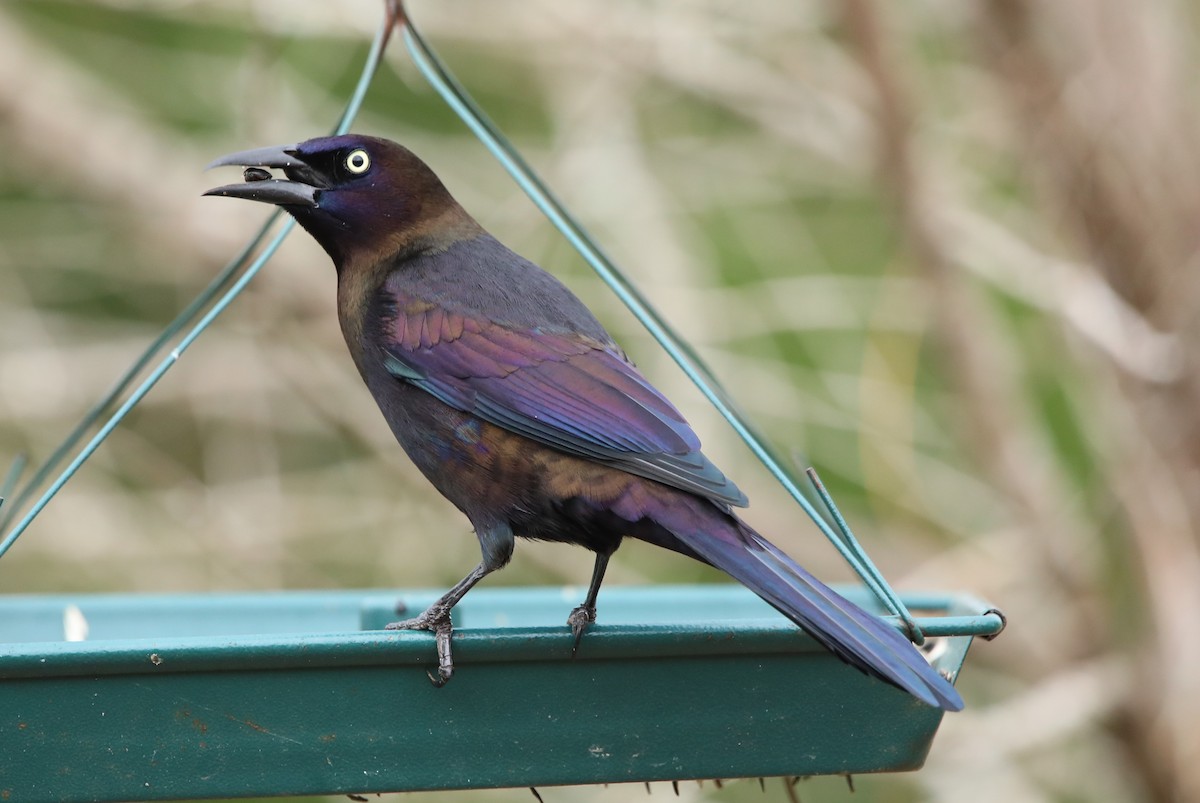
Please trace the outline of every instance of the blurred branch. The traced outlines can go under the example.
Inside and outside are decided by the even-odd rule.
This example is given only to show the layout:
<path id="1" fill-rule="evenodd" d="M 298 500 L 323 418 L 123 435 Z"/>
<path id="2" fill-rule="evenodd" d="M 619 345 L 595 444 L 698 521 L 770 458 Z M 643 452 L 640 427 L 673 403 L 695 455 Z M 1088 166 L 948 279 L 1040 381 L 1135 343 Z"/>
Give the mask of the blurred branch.
<path id="1" fill-rule="evenodd" d="M 940 348 L 948 360 L 950 373 L 961 394 L 962 431 L 1025 523 L 1026 546 L 1041 557 L 1044 568 L 1050 570 L 1068 596 L 1083 599 L 1089 583 L 1086 572 L 1086 528 L 1062 506 L 1065 491 L 1038 439 L 1030 434 L 1031 427 L 1021 391 L 1012 381 L 1018 375 L 1014 357 L 996 334 L 997 326 L 961 273 L 954 269 L 945 243 L 930 211 L 924 179 L 926 171 L 911 137 L 914 112 L 901 83 L 907 70 L 886 41 L 875 5 L 869 0 L 848 0 L 843 5 L 851 40 L 876 91 L 879 170 L 893 198 L 913 265 L 925 274 L 934 300 L 930 305 Z"/>
<path id="2" fill-rule="evenodd" d="M 1184 352 L 1178 336 L 1158 330 L 1087 265 L 1053 257 L 1036 250 L 994 220 L 948 203 L 939 208 L 938 230 L 944 232 L 948 259 L 1003 293 L 1059 318 L 1113 360 L 1122 370 L 1142 380 L 1155 383 L 1174 383 L 1182 377 L 1185 366 Z"/>
<path id="3" fill-rule="evenodd" d="M 8 162 L 13 169 L 29 172 L 32 181 L 45 181 L 49 175 L 78 192 L 83 192 L 128 210 L 136 235 L 128 238 L 130 249 L 158 257 L 179 247 L 183 238 L 188 251 L 221 260 L 238 246 L 237 239 L 229 234 L 228 217 L 188 214 L 179 202 L 178 187 L 199 186 L 199 170 L 209 159 L 192 144 L 160 126 L 153 118 L 48 46 L 25 34 L 22 25 L 0 6 L 0 115 L 4 120 L 0 140 L 21 159 Z"/>
<path id="4" fill-rule="evenodd" d="M 955 172 L 929 158 L 923 163 L 925 216 L 941 243 L 946 264 L 973 272 L 1003 293 L 1059 316 L 1083 338 L 1119 363 L 1123 370 L 1155 382 L 1178 380 L 1183 365 L 1180 345 L 1172 334 L 1162 332 L 1097 274 L 1092 265 L 1056 258 L 1043 252 L 979 208 L 972 198 L 950 178 Z M 870 153 L 871 119 L 846 98 L 820 92 L 808 82 L 798 82 L 760 59 L 752 59 L 704 28 L 712 22 L 696 12 L 671 13 L 673 36 L 656 48 L 626 47 L 620 55 L 630 72 L 652 73 L 747 118 L 783 142 L 853 171 L 863 166 L 863 155 Z M 654 8 L 624 7 L 619 27 L 631 41 L 663 27 Z M 583 30 L 585 10 L 563 7 L 554 13 L 578 19 L 576 25 Z M 672 49 L 672 42 L 692 48 L 696 41 L 704 41 L 704 56 Z M 824 51 L 820 56 L 836 61 L 838 54 Z"/>
<path id="5" fill-rule="evenodd" d="M 1200 648 L 1183 634 L 1194 627 L 1181 613 L 1200 610 L 1200 368 L 1199 356 L 1200 279 L 1194 269 L 1200 244 L 1200 189 L 1195 144 L 1200 129 L 1190 91 L 1192 69 L 1177 60 L 1189 45 L 1179 41 L 1181 11 L 1165 4 L 1138 13 L 1119 3 L 1098 3 L 1079 16 L 1067 9 L 1026 2 L 994 2 L 986 5 L 984 37 L 990 62 L 1026 136 L 1018 142 L 1037 171 L 1046 205 L 1062 221 L 1076 248 L 1089 256 L 1098 272 L 1128 304 L 1177 338 L 1180 369 L 1157 383 L 1138 373 L 1109 376 L 1099 365 L 1093 367 L 1106 389 L 1099 404 L 1110 440 L 1101 468 L 1128 518 L 1127 537 L 1134 552 L 1150 620 L 1132 638 L 1144 682 L 1134 689 L 1113 724 L 1153 797 L 1162 801 L 1200 798 L 1200 771 L 1192 717 L 1181 712 L 1200 710 Z"/>
<path id="6" fill-rule="evenodd" d="M 964 716 L 944 722 L 937 749 L 931 754 L 923 780 L 932 800 L 953 803 L 968 799 L 976 803 L 1030 803 L 1063 799 L 1043 786 L 1021 764 L 1058 743 L 1075 738 L 1111 717 L 1135 679 L 1128 662 L 1114 656 L 1086 661 L 1053 671 L 1000 705 L 966 711 Z M 1113 794 L 1114 768 L 1087 766 L 1083 776 L 1077 767 L 1061 767 L 1056 781 L 1080 799 L 1098 800 Z"/>
<path id="7" fill-rule="evenodd" d="M 1200 642 L 1189 638 L 1200 600 L 1200 202 L 1194 13 L 1180 4 L 1080 0 L 891 6 L 882 3 L 612 4 L 600 0 L 419 3 L 420 21 L 584 219 L 645 270 L 637 279 L 782 443 L 809 447 L 878 520 L 874 551 L 912 583 L 971 587 L 1005 607 L 1014 622 L 1004 639 L 975 650 L 963 681 L 977 706 L 947 721 L 925 771 L 908 778 L 861 779 L 892 796 L 1040 800 L 1200 799 L 1193 712 L 1200 709 Z M 15 1 L 0 9 L 0 140 L 3 144 L 0 273 L 0 454 L 44 453 L 155 330 L 154 322 L 235 247 L 251 222 L 243 210 L 192 200 L 208 184 L 198 168 L 221 149 L 316 134 L 372 22 L 359 0 L 283 6 L 216 0 L 193 5 Z M 319 248 L 297 241 L 279 271 L 266 271 L 172 381 L 163 383 L 39 524 L 44 536 L 4 559 L 5 589 L 340 585 L 451 580 L 474 547 L 457 512 L 425 493 L 354 376 L 332 314 L 333 277 Z M 562 273 L 662 380 L 773 531 L 807 551 L 792 508 L 678 377 L 456 123 L 429 111 L 437 104 L 401 56 L 373 90 L 365 127 L 406 143 L 443 169 L 457 197 L 521 252 Z M 573 574 L 553 551 L 528 548 L 519 578 L 559 583 Z M 163 101 L 192 91 L 201 71 L 214 115 L 201 122 Z M 672 572 L 630 554 L 618 578 L 662 580 Z M 435 551 L 417 543 L 432 531 L 454 533 Z M 142 77 L 129 64 L 155 64 L 155 75 Z"/>
<path id="8" fill-rule="evenodd" d="M 868 0 L 845 3 L 847 27 L 876 93 L 881 172 L 892 192 L 913 260 L 930 276 L 935 319 L 950 370 L 963 395 L 964 428 L 979 457 L 1023 521 L 1024 546 L 1062 590 L 1077 647 L 1054 653 L 1061 663 L 1113 649 L 1122 639 L 1112 628 L 1125 612 L 1098 608 L 1098 601 L 1118 602 L 1103 590 L 1102 565 L 1089 560 L 1089 526 L 1063 506 L 1067 485 L 1056 460 L 1037 433 L 1013 355 L 1002 344 L 1001 328 L 953 269 L 955 251 L 929 201 L 928 174 L 913 133 L 916 112 L 902 84 L 908 71 L 888 40 L 876 6 Z M 1117 697 L 1114 716 L 1132 726 L 1113 728 L 1137 764 L 1144 783 L 1159 801 L 1173 800 L 1179 790 L 1198 787 L 1181 755 L 1165 759 L 1149 745 L 1165 741 L 1158 728 L 1175 729 L 1161 718 L 1168 694 L 1173 708 L 1194 697 L 1197 681 L 1171 683 L 1166 645 L 1180 625 L 1166 611 L 1196 610 L 1192 589 L 1200 588 L 1188 510 L 1175 504 L 1186 491 L 1170 480 L 1182 467 L 1155 471 L 1153 433 L 1135 425 L 1136 435 L 1120 439 L 1127 448 L 1104 466 L 1130 518 L 1131 535 L 1147 567 L 1142 586 L 1154 601 L 1160 626 L 1139 632 L 1137 640 L 1159 656 L 1151 662 L 1164 682 L 1128 688 L 1126 698 Z M 1025 297 L 1059 298 L 1056 304 L 1036 304 L 1063 311 L 1063 319 L 1102 347 L 1123 371 L 1125 391 L 1108 400 L 1109 427 L 1126 392 L 1137 417 L 1158 422 L 1160 416 L 1138 404 L 1139 382 L 1171 385 L 1181 379 L 1182 352 L 1172 336 L 1160 334 L 1142 312 L 1156 313 L 1152 304 L 1165 266 L 1138 269 L 1139 260 L 1153 259 L 1154 249 L 1131 246 L 1154 238 L 1144 227 L 1150 216 L 1115 189 L 1083 194 L 1075 187 L 1081 176 L 1048 173 L 1065 180 L 1063 193 L 1084 221 L 1079 230 L 1106 241 L 1089 242 L 1109 283 L 1074 267 L 1038 277 Z M 1004 56 L 1020 73 L 1001 84 L 1014 89 L 1032 85 L 1050 105 L 1035 103 L 1027 127 L 1061 118 L 1058 95 L 1044 90 L 1061 82 L 1037 51 L 1025 52 L 1037 39 L 1029 19 L 1042 12 L 1016 2 L 991 4 L 996 26 L 1010 36 Z M 1055 165 L 1087 165 L 1104 157 L 1104 146 L 1085 128 L 1049 125 L 1041 144 L 1056 153 Z M 1180 746 L 1187 738 L 1181 729 L 1166 736 L 1165 743 Z M 1094 380 L 1104 381 L 1106 367 L 1093 359 Z M 981 249 L 1001 262 L 1014 254 Z M 1019 32 L 1009 23 L 1020 18 Z"/>

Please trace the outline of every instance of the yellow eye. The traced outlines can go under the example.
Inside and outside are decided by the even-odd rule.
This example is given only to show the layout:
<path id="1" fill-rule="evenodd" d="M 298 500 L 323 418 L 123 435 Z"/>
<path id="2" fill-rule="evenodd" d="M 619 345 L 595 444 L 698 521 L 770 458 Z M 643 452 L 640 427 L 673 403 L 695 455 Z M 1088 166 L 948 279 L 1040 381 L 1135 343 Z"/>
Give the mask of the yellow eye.
<path id="1" fill-rule="evenodd" d="M 370 168 L 370 158 L 367 152 L 363 149 L 356 149 L 348 154 L 345 160 L 345 166 L 348 171 L 356 175 L 365 173 Z"/>

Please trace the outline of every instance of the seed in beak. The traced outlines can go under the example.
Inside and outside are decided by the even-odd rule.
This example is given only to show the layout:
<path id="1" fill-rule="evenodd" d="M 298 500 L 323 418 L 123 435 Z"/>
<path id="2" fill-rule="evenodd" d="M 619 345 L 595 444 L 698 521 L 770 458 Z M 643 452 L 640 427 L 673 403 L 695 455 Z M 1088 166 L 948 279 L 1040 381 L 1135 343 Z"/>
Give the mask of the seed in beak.
<path id="1" fill-rule="evenodd" d="M 255 182 L 268 180 L 272 178 L 272 174 L 268 171 L 257 167 L 246 167 L 243 172 L 243 177 L 246 182 Z"/>

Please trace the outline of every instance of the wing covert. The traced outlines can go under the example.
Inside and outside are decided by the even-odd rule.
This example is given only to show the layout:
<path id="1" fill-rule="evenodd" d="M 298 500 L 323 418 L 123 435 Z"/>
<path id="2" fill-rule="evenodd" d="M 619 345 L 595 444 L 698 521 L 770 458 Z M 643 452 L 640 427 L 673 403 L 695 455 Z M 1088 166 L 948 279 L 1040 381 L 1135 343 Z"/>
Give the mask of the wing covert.
<path id="1" fill-rule="evenodd" d="M 414 384 L 447 404 L 546 445 L 579 456 L 616 465 L 628 471 L 731 505 L 746 505 L 745 497 L 700 451 L 700 441 L 681 415 L 613 345 L 571 332 L 511 329 L 495 322 L 482 322 L 426 302 L 400 304 L 389 328 L 386 369 L 399 380 Z"/>

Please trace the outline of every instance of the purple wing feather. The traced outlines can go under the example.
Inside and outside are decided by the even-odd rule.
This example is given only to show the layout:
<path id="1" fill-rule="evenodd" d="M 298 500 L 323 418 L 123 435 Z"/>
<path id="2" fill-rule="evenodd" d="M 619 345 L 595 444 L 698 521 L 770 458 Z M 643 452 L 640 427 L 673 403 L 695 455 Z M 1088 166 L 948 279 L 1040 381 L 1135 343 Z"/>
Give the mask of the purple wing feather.
<path id="1" fill-rule="evenodd" d="M 700 453 L 700 441 L 682 416 L 613 345 L 574 333 L 511 329 L 497 323 L 479 321 L 428 303 L 398 304 L 388 332 L 388 370 L 399 379 L 414 384 L 448 404 L 551 447 L 591 459 L 614 464 L 626 470 L 707 497 L 721 504 L 746 505 L 745 495 Z"/>

